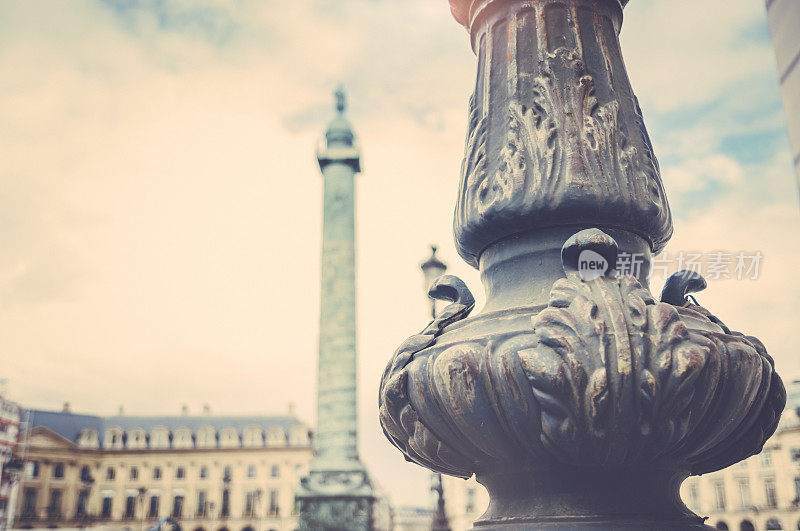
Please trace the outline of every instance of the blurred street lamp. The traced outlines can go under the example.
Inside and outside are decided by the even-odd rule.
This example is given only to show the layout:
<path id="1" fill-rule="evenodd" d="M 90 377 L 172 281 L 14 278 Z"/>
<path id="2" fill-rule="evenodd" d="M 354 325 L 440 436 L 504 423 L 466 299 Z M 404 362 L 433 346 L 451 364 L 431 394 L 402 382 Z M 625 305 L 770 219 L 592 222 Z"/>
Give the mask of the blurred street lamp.
<path id="1" fill-rule="evenodd" d="M 431 244 L 431 256 L 419 265 L 423 273 L 425 284 L 425 290 L 426 296 L 432 284 L 437 278 L 445 274 L 447 269 L 447 265 L 436 257 L 437 246 Z M 436 311 L 436 301 L 428 296 L 431 306 L 431 316 L 435 319 Z"/>
<path id="2" fill-rule="evenodd" d="M 447 265 L 436 257 L 437 246 L 431 244 L 431 256 L 419 265 L 423 273 L 425 284 L 425 293 L 429 300 L 431 311 L 431 317 L 435 320 L 436 314 L 436 300 L 428 295 L 429 289 L 435 280 L 446 273 Z M 446 514 L 443 487 L 443 481 L 441 473 L 433 473 L 431 490 L 436 493 L 436 508 L 433 519 L 432 526 L 432 531 L 450 531 L 449 521 Z"/>

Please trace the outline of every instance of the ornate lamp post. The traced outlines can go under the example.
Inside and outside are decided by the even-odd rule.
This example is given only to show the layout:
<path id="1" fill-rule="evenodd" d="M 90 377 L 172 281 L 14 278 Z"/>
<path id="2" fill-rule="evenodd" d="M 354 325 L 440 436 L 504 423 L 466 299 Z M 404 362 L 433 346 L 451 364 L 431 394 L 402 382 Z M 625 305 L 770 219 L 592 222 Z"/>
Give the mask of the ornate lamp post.
<path id="1" fill-rule="evenodd" d="M 649 291 L 647 279 L 652 254 L 662 249 L 672 233 L 671 217 L 657 162 L 625 70 L 618 39 L 625 0 L 449 0 L 455 19 L 468 29 L 478 64 L 454 223 L 456 245 L 464 260 L 480 270 L 488 301 L 479 314 L 469 317 L 475 301 L 462 280 L 444 275 L 431 285 L 430 296 L 450 302 L 421 333 L 406 339 L 389 362 L 380 387 L 380 419 L 386 436 L 410 460 L 435 471 L 462 477 L 474 475 L 490 491 L 490 508 L 476 523 L 476 529 L 710 529 L 680 501 L 678 488 L 685 477 L 721 469 L 758 452 L 775 429 L 785 402 L 785 390 L 762 343 L 755 338 L 730 331 L 723 322 L 686 295 L 706 288 L 701 276 L 681 273 L 669 280 L 659 302 Z M 621 253 L 638 256 L 643 266 L 631 276 L 616 270 Z"/>

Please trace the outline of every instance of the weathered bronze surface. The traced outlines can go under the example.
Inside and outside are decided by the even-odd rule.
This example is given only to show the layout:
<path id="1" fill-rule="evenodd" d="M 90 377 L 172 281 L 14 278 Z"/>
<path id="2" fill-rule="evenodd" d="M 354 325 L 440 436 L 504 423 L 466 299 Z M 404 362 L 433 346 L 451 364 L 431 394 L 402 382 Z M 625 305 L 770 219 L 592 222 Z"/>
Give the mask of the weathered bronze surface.
<path id="1" fill-rule="evenodd" d="M 617 0 L 450 0 L 455 18 L 468 28 L 478 60 L 478 77 L 469 108 L 470 120 L 454 223 L 456 243 L 464 259 L 480 270 L 488 301 L 479 314 L 469 317 L 475 300 L 463 282 L 453 276 L 441 276 L 431 287 L 431 296 L 451 302 L 423 331 L 402 343 L 388 364 L 380 388 L 380 420 L 386 435 L 410 460 L 433 470 L 463 478 L 475 474 L 491 495 L 489 510 L 475 523 L 476 529 L 710 529 L 679 500 L 678 487 L 687 476 L 719 470 L 758 452 L 775 429 L 785 402 L 785 390 L 761 341 L 733 331 L 688 295 L 706 287 L 702 277 L 684 273 L 669 279 L 659 302 L 646 285 L 651 255 L 663 247 L 672 233 L 671 218 L 657 163 L 623 65 L 618 38 L 625 3 Z M 610 266 L 592 279 L 580 274 L 579 262 L 586 251 L 601 257 Z M 622 252 L 640 255 L 644 264 L 635 276 L 619 274 L 614 266 Z"/>

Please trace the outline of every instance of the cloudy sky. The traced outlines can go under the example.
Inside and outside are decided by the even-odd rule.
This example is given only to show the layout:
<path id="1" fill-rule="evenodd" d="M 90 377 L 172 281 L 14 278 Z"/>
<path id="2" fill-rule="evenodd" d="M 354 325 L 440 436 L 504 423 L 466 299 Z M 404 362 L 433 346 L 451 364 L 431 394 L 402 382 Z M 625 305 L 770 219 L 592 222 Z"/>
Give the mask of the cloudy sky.
<path id="1" fill-rule="evenodd" d="M 481 295 L 479 276 L 456 257 L 450 227 L 466 124 L 466 102 L 473 83 L 474 61 L 465 30 L 451 20 L 445 0 L 230 0 L 1 1 L 0 5 L 0 347 L 4 353 L 0 376 L 7 378 L 9 395 L 28 407 L 59 408 L 65 400 L 82 412 L 177 413 L 183 403 L 196 413 L 207 402 L 216 413 L 284 413 L 292 401 L 301 417 L 313 424 L 321 220 L 321 182 L 313 152 L 332 112 L 332 91 L 341 81 L 350 92 L 351 116 L 363 149 L 363 174 L 358 181 L 358 250 L 361 444 L 365 461 L 397 503 L 426 503 L 426 473 L 402 459 L 381 435 L 377 420 L 377 388 L 382 368 L 399 342 L 424 324 L 426 307 L 418 265 L 431 242 L 439 243 L 450 269 Z M 627 64 L 652 136 L 675 217 L 675 235 L 667 250 L 672 256 L 691 251 L 762 252 L 759 280 L 714 280 L 699 299 L 732 327 L 762 337 L 786 380 L 800 375 L 795 335 L 800 293 L 798 278 L 798 197 L 762 0 L 636 0 L 627 9 L 622 41 Z"/>

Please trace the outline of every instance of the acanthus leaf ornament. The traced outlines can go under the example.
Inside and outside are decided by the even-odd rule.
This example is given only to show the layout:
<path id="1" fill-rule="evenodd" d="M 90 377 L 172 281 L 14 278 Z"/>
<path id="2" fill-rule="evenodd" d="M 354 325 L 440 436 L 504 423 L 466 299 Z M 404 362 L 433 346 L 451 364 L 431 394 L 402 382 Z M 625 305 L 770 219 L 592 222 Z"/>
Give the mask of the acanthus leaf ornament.
<path id="1" fill-rule="evenodd" d="M 458 340 L 459 330 L 447 331 L 466 317 L 474 301 L 456 277 L 443 277 L 441 283 L 452 287 L 454 303 L 421 333 L 406 340 L 388 365 L 381 386 L 380 419 L 387 437 L 412 461 L 434 470 L 463 477 L 488 475 L 511 460 L 530 470 L 553 469 L 561 465 L 628 469 L 632 467 L 684 470 L 695 475 L 710 472 L 755 454 L 775 430 L 786 395 L 772 361 L 759 341 L 728 330 L 715 316 L 687 299 L 681 306 L 657 301 L 636 278 L 611 270 L 590 282 L 582 279 L 575 264 L 581 251 L 594 250 L 614 264 L 618 244 L 602 231 L 592 229 L 577 233 L 561 249 L 566 277 L 554 282 L 546 308 L 525 310 L 530 324 Z M 704 283 L 693 277 L 693 287 Z"/>

